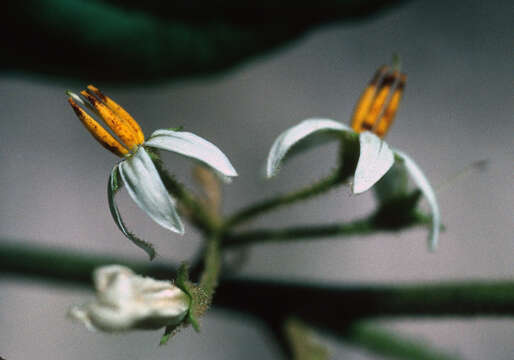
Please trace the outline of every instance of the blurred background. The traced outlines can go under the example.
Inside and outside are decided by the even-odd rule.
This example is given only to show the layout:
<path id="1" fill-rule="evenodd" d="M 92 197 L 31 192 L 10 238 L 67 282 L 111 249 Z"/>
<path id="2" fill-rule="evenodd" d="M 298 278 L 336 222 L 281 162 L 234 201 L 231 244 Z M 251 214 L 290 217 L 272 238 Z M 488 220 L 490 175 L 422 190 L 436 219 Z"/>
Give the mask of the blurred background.
<path id="1" fill-rule="evenodd" d="M 489 159 L 487 172 L 472 173 L 441 188 L 438 196 L 446 231 L 441 234 L 439 251 L 432 254 L 426 250 L 427 231 L 423 228 L 362 238 L 347 238 L 251 247 L 248 260 L 236 276 L 337 283 L 393 283 L 463 279 L 509 279 L 514 275 L 512 163 L 514 153 L 512 23 L 512 1 L 404 2 L 362 18 L 315 20 L 312 26 L 290 25 L 300 30 L 285 32 L 271 25 L 268 40 L 254 43 L 265 55 L 253 57 L 254 52 L 239 53 L 227 65 L 214 60 L 211 68 L 191 67 L 180 77 L 179 63 L 148 72 L 126 69 L 131 43 L 126 53 L 113 51 L 102 53 L 95 49 L 64 55 L 51 47 L 41 52 L 45 40 L 33 45 L 33 56 L 17 26 L 31 26 L 32 18 L 18 16 L 14 6 L 9 25 L 0 78 L 0 239 L 60 247 L 86 253 L 122 256 L 146 262 L 146 255 L 122 236 L 110 217 L 106 195 L 107 175 L 118 159 L 99 146 L 78 122 L 65 100 L 64 89 L 79 91 L 92 82 L 124 107 L 138 120 L 147 136 L 155 129 L 181 126 L 215 143 L 227 154 L 241 176 L 225 189 L 224 212 L 229 213 L 250 202 L 312 182 L 330 172 L 335 163 L 337 146 L 329 145 L 291 160 L 276 179 L 264 181 L 263 168 L 269 147 L 280 132 L 306 118 L 316 116 L 348 122 L 359 95 L 379 64 L 390 62 L 393 52 L 400 53 L 408 80 L 406 93 L 387 142 L 413 156 L 436 188 L 473 161 Z M 94 295 L 85 289 L 56 286 L 34 280 L 22 280 L 0 275 L 0 356 L 8 360 L 23 359 L 266 359 L 279 358 L 278 347 L 257 320 L 214 309 L 205 317 L 200 335 L 188 328 L 164 347 L 157 347 L 160 332 L 142 332 L 110 336 L 90 332 L 64 317 L 70 305 L 86 301 Z M 512 359 L 514 352 L 514 328 L 511 320 L 472 319 L 464 320 L 449 319 L 384 322 L 385 326 L 468 359 Z M 266 216 L 246 228 L 348 220 L 368 214 L 374 208 L 373 194 L 351 196 L 348 188 L 340 187 L 325 196 Z M 149 220 L 123 192 L 118 203 L 130 228 L 156 245 L 159 255 L 155 262 L 178 263 L 193 257 L 200 243 L 199 235 L 189 225 L 183 238 L 166 231 Z M 372 355 L 327 339 L 335 359 L 375 359 Z M 191 163 L 171 154 L 163 157 L 169 169 L 186 182 L 190 182 Z M 101 69 L 104 60 L 128 72 L 126 78 L 116 72 L 117 67 Z M 61 62 L 48 67 L 49 57 Z M 133 8 L 122 10 L 140 17 Z M 81 48 L 81 37 L 72 46 Z M 13 39 L 20 42 L 18 54 Z M 26 38 L 36 41 L 33 33 Z"/>

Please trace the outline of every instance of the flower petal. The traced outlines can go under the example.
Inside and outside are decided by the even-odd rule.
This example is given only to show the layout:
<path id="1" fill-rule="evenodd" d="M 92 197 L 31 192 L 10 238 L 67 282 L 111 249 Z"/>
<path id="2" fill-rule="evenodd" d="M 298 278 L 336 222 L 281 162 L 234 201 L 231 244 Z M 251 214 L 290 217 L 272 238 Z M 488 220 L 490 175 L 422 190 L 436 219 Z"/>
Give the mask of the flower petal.
<path id="1" fill-rule="evenodd" d="M 210 142 L 190 132 L 176 131 L 164 129 L 160 129 L 155 131 L 145 143 L 146 146 L 157 148 L 177 153 L 200 161 L 208 165 L 221 174 L 226 177 L 234 177 L 238 175 L 236 171 L 226 156 L 220 149 Z"/>
<path id="2" fill-rule="evenodd" d="M 175 201 L 169 194 L 164 185 L 156 168 L 146 150 L 141 146 L 134 155 L 119 164 L 119 171 L 122 179 L 127 188 L 129 194 L 139 207 L 149 215 L 158 224 L 171 231 L 183 234 L 184 229 L 175 207 Z"/>
<path id="3" fill-rule="evenodd" d="M 278 171 L 282 162 L 283 162 L 288 154 L 309 148 L 320 143 L 320 141 L 304 142 L 307 137 L 312 140 L 311 135 L 315 135 L 321 142 L 337 138 L 335 135 L 345 131 L 351 131 L 349 127 L 341 123 L 328 119 L 313 118 L 305 120 L 283 132 L 275 141 L 272 146 L 268 156 L 266 170 L 266 176 L 269 178 L 275 175 Z M 328 138 L 326 136 L 320 138 L 320 135 L 329 135 Z"/>
<path id="4" fill-rule="evenodd" d="M 417 164 L 411 158 L 401 151 L 395 150 L 396 154 L 403 159 L 406 167 L 412 177 L 413 180 L 426 198 L 431 208 L 432 216 L 432 227 L 429 236 L 429 248 L 431 251 L 435 251 L 437 247 L 441 222 L 440 216 L 440 212 L 435 193 L 427 178 Z"/>
<path id="5" fill-rule="evenodd" d="M 144 250 L 149 256 L 151 261 L 155 257 L 156 253 L 154 248 L 152 244 L 145 241 L 139 238 L 127 229 L 122 219 L 115 201 L 115 196 L 121 188 L 123 184 L 122 180 L 119 177 L 118 164 L 112 170 L 109 178 L 108 189 L 108 199 L 110 211 L 113 218 L 120 231 L 137 246 Z"/>
<path id="6" fill-rule="evenodd" d="M 379 180 L 384 176 L 394 163 L 394 154 L 385 142 L 372 133 L 367 131 L 359 134 L 360 153 L 354 177 L 354 180 L 352 188 L 353 193 L 358 194 L 364 192 L 370 188 Z"/>

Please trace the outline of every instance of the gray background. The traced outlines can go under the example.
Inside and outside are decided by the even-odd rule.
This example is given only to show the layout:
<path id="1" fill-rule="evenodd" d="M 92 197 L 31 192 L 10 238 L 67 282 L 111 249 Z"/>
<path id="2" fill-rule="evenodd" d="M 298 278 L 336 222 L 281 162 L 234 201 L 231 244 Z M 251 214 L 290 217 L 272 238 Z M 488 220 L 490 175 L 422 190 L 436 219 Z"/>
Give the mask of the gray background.
<path id="1" fill-rule="evenodd" d="M 246 64 L 226 74 L 203 80 L 184 81 L 151 88 L 114 88 L 95 84 L 125 107 L 138 119 L 147 135 L 154 129 L 181 125 L 218 145 L 230 158 L 241 176 L 225 189 L 225 211 L 230 212 L 251 201 L 310 182 L 329 172 L 335 161 L 335 146 L 326 146 L 291 161 L 274 181 L 264 182 L 261 170 L 271 143 L 280 132 L 307 117 L 322 116 L 348 122 L 355 102 L 375 69 L 399 51 L 409 78 L 406 94 L 387 142 L 414 157 L 436 187 L 468 164 L 484 158 L 491 160 L 488 171 L 457 180 L 437 194 L 447 230 L 441 235 L 439 252 L 431 254 L 426 251 L 426 229 L 415 229 L 396 234 L 381 234 L 371 237 L 255 246 L 241 275 L 348 283 L 364 281 L 386 283 L 464 279 L 509 279 L 514 275 L 512 160 L 513 111 L 512 2 L 461 1 L 463 2 L 411 2 L 398 10 L 353 26 L 333 25 L 319 29 L 277 53 Z M 57 81 L 53 83 L 29 77 L 5 76 L 0 79 L 0 237 L 64 247 L 87 253 L 118 254 L 145 261 L 145 254 L 123 238 L 112 221 L 107 208 L 106 180 L 116 158 L 95 143 L 75 118 L 64 97 L 64 89 L 77 85 Z M 0 294 L 0 356 L 10 359 L 257 359 L 278 357 L 277 348 L 257 321 L 214 310 L 205 317 L 201 335 L 187 329 L 164 348 L 156 347 L 161 332 L 144 332 L 113 336 L 92 333 L 64 318 L 68 307 L 92 297 L 87 290 L 61 288 L 35 282 L 2 279 Z M 451 319 L 389 322 L 384 325 L 470 359 L 512 359 L 514 331 L 512 320 Z M 337 188 L 324 197 L 265 217 L 253 225 L 276 226 L 342 219 L 349 220 L 365 214 L 373 208 L 372 194 L 351 197 L 348 188 Z M 124 193 L 119 200 L 128 225 L 159 248 L 158 262 L 178 262 L 192 257 L 199 244 L 198 234 L 189 225 L 183 238 L 170 233 L 148 220 Z M 333 339 L 328 341 L 335 358 L 372 359 L 372 355 L 338 344 Z M 189 177 L 190 163 L 172 155 L 165 158 L 168 167 L 185 180 Z"/>

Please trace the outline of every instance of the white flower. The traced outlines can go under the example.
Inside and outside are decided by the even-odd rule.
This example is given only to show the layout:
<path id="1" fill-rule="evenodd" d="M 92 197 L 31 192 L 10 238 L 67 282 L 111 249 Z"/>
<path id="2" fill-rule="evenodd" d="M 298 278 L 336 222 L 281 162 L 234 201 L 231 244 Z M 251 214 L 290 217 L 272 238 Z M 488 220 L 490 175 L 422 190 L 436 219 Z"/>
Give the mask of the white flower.
<path id="1" fill-rule="evenodd" d="M 268 178 L 276 175 L 281 165 L 290 155 L 319 144 L 320 140 L 338 140 L 342 142 L 343 150 L 352 151 L 357 148 L 359 152 L 352 188 L 353 194 L 359 194 L 369 189 L 386 174 L 396 161 L 402 161 L 413 180 L 423 193 L 431 208 L 432 216 L 432 225 L 429 237 L 429 249 L 434 250 L 437 246 L 440 224 L 440 214 L 435 194 L 425 175 L 412 159 L 402 152 L 391 148 L 380 137 L 384 136 L 392 123 L 405 86 L 406 76 L 395 70 L 391 72 L 388 67 L 383 66 L 379 69 L 362 95 L 357 105 L 352 118 L 352 129 L 345 125 L 329 119 L 314 118 L 305 120 L 283 132 L 274 142 L 268 155 L 266 171 Z"/>
<path id="2" fill-rule="evenodd" d="M 180 324 L 189 311 L 190 300 L 188 295 L 169 281 L 160 281 L 136 275 L 128 268 L 118 265 L 110 265 L 97 268 L 94 273 L 94 282 L 96 290 L 96 299 L 86 304 L 72 307 L 68 313 L 72 318 L 80 321 L 90 330 L 98 330 L 108 332 L 117 332 L 135 329 L 156 329 L 166 326 L 172 326 Z"/>
<path id="3" fill-rule="evenodd" d="M 144 211 L 157 223 L 167 229 L 180 234 L 184 234 L 184 228 L 176 209 L 175 202 L 166 189 L 152 160 L 145 147 L 171 151 L 204 163 L 212 168 L 224 179 L 235 177 L 237 173 L 228 159 L 215 145 L 196 135 L 188 132 L 161 129 L 154 132 L 146 142 L 139 124 L 120 106 L 93 86 L 89 84 L 88 89 L 81 92 L 81 96 L 67 91 L 69 102 L 78 117 L 87 129 L 100 144 L 115 154 L 123 158 L 111 171 L 108 187 L 108 197 L 111 213 L 117 225 L 124 235 L 148 253 L 151 259 L 156 255 L 152 245 L 138 238 L 128 230 L 122 220 L 114 199 L 115 195 L 122 185 L 126 185 L 129 194 L 139 207 Z M 88 109 L 92 115 L 103 120 L 113 132 L 117 139 L 106 130 L 81 107 Z"/>

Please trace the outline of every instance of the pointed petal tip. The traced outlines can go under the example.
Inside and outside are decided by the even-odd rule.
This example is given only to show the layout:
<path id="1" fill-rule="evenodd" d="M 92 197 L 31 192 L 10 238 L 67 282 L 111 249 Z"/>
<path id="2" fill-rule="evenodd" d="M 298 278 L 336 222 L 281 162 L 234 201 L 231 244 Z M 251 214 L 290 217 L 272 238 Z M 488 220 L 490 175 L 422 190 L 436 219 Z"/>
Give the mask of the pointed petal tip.
<path id="1" fill-rule="evenodd" d="M 366 185 L 362 183 L 358 183 L 357 186 L 355 182 L 352 184 L 351 191 L 352 189 L 352 194 L 357 195 L 359 195 L 367 191 L 373 185 L 369 186 L 364 186 Z"/>
<path id="2" fill-rule="evenodd" d="M 352 192 L 355 194 L 359 194 L 368 190 L 385 175 L 394 164 L 394 155 L 392 151 L 386 143 L 371 132 L 364 132 L 359 135 L 360 149 L 360 153 L 359 158 L 355 172 L 352 188 Z"/>
<path id="3" fill-rule="evenodd" d="M 145 143 L 145 146 L 162 149 L 182 155 L 202 162 L 224 176 L 229 177 L 233 177 L 238 176 L 237 172 L 226 155 L 214 144 L 192 133 L 183 131 L 176 131 L 165 129 L 160 129 L 155 131 Z"/>
<path id="4" fill-rule="evenodd" d="M 421 169 L 411 157 L 399 150 L 395 150 L 395 152 L 403 161 L 412 179 L 421 191 L 426 199 L 430 207 L 432 215 L 432 222 L 430 232 L 428 239 L 428 246 L 430 251 L 434 251 L 437 249 L 441 222 L 441 216 L 436 196 L 434 191 L 429 181 Z"/>

